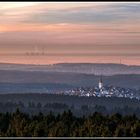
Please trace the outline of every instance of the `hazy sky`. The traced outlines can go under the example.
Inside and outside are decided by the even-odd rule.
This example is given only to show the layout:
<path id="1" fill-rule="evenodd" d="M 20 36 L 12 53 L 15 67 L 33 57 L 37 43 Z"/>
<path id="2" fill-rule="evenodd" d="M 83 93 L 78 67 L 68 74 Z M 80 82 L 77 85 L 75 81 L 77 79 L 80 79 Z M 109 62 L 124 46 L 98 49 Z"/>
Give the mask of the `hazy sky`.
<path id="1" fill-rule="evenodd" d="M 102 63 L 120 63 L 120 58 L 122 63 L 132 65 L 140 65 L 140 2 L 97 2 L 0 2 L 0 62 L 17 63 L 49 64 L 53 63 L 68 62 L 79 62 Z"/>

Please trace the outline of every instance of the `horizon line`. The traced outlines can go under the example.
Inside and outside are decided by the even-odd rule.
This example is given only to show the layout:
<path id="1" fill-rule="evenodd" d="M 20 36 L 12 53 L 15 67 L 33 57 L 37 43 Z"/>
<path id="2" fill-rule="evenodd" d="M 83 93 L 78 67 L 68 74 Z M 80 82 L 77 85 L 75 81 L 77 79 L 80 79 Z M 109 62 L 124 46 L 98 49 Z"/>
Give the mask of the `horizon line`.
<path id="1" fill-rule="evenodd" d="M 91 63 L 93 62 L 63 62 L 48 64 L 42 64 L 32 63 L 26 64 L 28 63 L 22 63 L 10 62 L 12 63 L 8 62 L 9 63 L 5 62 L 0 62 L 0 64 L 9 64 L 13 65 L 11 64 L 16 65 L 34 65 L 38 66 L 36 65 L 41 66 L 53 65 L 64 64 L 99 64 L 103 65 L 108 64 L 120 65 L 131 66 L 140 66 L 140 65 L 136 65 L 135 63 L 135 65 L 131 65 L 130 63 L 130 65 L 122 63 L 110 63 L 100 62 L 102 63 L 96 62 Z"/>

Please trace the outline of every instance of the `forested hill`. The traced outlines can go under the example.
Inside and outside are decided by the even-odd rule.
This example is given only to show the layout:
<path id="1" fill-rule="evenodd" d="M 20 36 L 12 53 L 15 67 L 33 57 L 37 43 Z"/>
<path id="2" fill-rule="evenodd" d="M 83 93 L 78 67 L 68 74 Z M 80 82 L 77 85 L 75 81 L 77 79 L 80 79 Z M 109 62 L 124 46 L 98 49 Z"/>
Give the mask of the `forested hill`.
<path id="1" fill-rule="evenodd" d="M 140 129 L 140 119 L 138 119 L 135 115 L 127 116 L 123 116 L 117 113 L 113 114 L 109 116 L 102 115 L 101 113 L 96 112 L 89 116 L 84 117 L 77 117 L 69 110 L 57 115 L 55 115 L 51 112 L 46 115 L 40 113 L 37 115 L 32 115 L 30 116 L 17 110 L 16 112 L 12 113 L 1 113 L 0 116 L 0 136 L 5 137 L 47 137 L 45 138 L 54 137 L 106 137 L 139 137 L 140 135 L 139 131 Z"/>
<path id="2" fill-rule="evenodd" d="M 97 111 L 101 113 L 107 114 L 118 113 L 125 115 L 132 115 L 134 114 L 140 117 L 140 101 L 136 99 L 123 98 L 113 97 L 86 97 L 70 96 L 66 95 L 40 94 L 35 93 L 31 94 L 20 94 L 16 93 L 18 94 L 6 94 L 0 95 L 0 112 L 12 112 L 16 110 L 16 108 L 21 108 L 19 109 L 30 114 L 36 114 L 40 112 L 44 113 L 45 114 L 51 111 L 55 112 L 56 114 L 71 109 L 71 110 L 75 115 L 79 116 L 91 114 Z"/>
<path id="3" fill-rule="evenodd" d="M 100 78 L 101 77 L 96 75 L 90 74 L 84 74 L 65 72 L 51 72 L 33 71 L 5 70 L 0 70 L 0 89 L 1 93 L 3 91 L 8 92 L 8 89 L 15 91 L 17 87 L 20 91 L 20 87 L 24 92 L 24 88 L 31 87 L 29 88 L 34 89 L 35 86 L 39 88 L 49 88 L 51 87 L 55 89 L 55 88 L 57 84 L 60 85 L 61 88 L 65 88 L 79 87 L 83 86 L 84 87 L 90 87 L 97 86 Z M 140 75 L 133 74 L 129 75 L 125 75 L 120 75 L 106 76 L 102 76 L 102 77 L 104 83 L 104 85 L 109 85 L 127 88 L 140 88 Z"/>
<path id="4" fill-rule="evenodd" d="M 61 63 L 50 65 L 36 65 L 14 64 L 4 63 L 0 63 L 0 70 L 14 70 L 31 71 L 42 71 L 59 72 L 64 72 L 81 73 L 87 74 L 102 75 L 108 75 L 125 74 L 140 74 L 140 66 L 131 66 L 122 64 L 118 64 L 106 63 L 107 64 L 101 63 L 102 64 L 98 63 Z"/>

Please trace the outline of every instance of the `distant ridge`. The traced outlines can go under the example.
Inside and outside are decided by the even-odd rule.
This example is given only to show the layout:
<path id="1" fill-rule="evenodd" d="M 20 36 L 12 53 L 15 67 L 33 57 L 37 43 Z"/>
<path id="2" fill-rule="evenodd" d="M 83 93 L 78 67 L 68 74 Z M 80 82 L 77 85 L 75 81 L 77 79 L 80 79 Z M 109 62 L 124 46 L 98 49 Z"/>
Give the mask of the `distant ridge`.
<path id="1" fill-rule="evenodd" d="M 80 65 L 78 64 L 87 65 L 120 65 L 129 66 L 133 66 L 140 67 L 139 65 L 129 65 L 125 64 L 113 63 L 61 63 L 47 64 L 28 64 L 14 63 L 10 63 L 0 62 L 0 66 L 1 64 L 4 65 L 23 65 L 28 66 L 26 65 L 35 66 L 46 66 L 59 65 L 78 65 L 76 64 Z"/>
<path id="2" fill-rule="evenodd" d="M 134 65 L 133 66 L 129 65 L 122 64 L 108 63 L 61 63 L 45 65 L 26 64 L 21 64 L 5 63 L 0 63 L 0 70 L 10 70 L 27 71 L 35 71 L 52 72 L 62 72 L 79 73 L 86 74 L 103 75 L 110 76 L 108 75 L 126 74 L 140 74 L 140 66 Z"/>

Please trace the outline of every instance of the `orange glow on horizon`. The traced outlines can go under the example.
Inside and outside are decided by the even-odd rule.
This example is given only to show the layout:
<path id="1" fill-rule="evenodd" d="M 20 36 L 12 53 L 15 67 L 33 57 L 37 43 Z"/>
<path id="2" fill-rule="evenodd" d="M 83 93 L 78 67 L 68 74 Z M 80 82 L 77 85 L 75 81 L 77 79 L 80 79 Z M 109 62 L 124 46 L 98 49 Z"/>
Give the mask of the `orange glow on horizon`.
<path id="1" fill-rule="evenodd" d="M 24 32 L 37 31 L 43 31 L 60 32 L 80 32 L 102 33 L 107 32 L 116 33 L 122 30 L 123 31 L 135 32 L 139 32 L 139 23 L 135 23 L 135 24 L 130 23 L 126 25 L 120 24 L 122 25 L 116 24 L 103 24 L 105 25 L 99 24 L 79 24 L 67 23 L 49 24 L 37 24 L 29 23 L 31 24 L 23 23 L 13 23 L 11 24 L 0 24 L 0 32 L 15 32 L 20 31 Z"/>
<path id="2" fill-rule="evenodd" d="M 106 57 L 102 56 L 98 57 L 99 56 L 95 57 L 91 56 L 87 57 L 79 57 L 76 59 L 73 57 L 50 57 L 42 56 L 38 57 L 32 56 L 26 56 L 26 60 L 25 57 L 25 56 L 16 57 L 14 56 L 7 57 L 7 58 L 0 56 L 1 61 L 0 62 L 1 63 L 6 63 L 23 64 L 27 64 L 42 65 L 46 65 L 60 63 L 111 63 L 120 64 L 120 60 L 121 60 L 121 64 L 132 65 L 140 65 L 140 63 L 139 59 L 140 59 L 137 55 L 137 57 L 130 57 L 132 58 L 126 57 L 113 56 L 109 57 L 110 56 Z"/>

